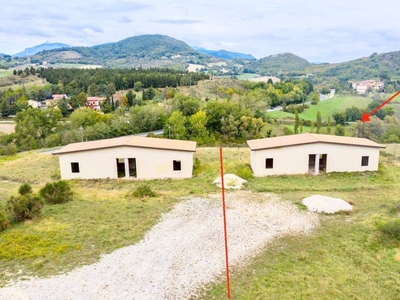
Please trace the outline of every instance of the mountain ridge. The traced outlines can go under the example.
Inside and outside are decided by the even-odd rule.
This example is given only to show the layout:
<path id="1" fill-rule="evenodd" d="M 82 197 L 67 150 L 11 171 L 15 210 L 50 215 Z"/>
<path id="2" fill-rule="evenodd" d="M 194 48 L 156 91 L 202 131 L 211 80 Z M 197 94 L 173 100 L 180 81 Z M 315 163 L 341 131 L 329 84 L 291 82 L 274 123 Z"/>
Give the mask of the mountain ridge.
<path id="1" fill-rule="evenodd" d="M 53 43 L 46 41 L 45 43 L 37 45 L 32 47 L 26 48 L 24 50 L 13 55 L 15 57 L 24 57 L 34 55 L 42 51 L 47 50 L 51 50 L 61 48 L 70 47 L 69 45 L 61 43 Z"/>

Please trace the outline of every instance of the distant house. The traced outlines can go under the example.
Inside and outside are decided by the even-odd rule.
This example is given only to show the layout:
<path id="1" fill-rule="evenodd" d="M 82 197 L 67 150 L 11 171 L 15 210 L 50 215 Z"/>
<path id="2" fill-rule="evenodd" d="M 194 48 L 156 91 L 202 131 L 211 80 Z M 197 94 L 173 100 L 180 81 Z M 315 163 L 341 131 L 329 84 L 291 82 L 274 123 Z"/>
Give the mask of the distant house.
<path id="1" fill-rule="evenodd" d="M 47 99 L 45 100 L 46 106 L 47 108 L 56 106 L 59 101 L 63 99 L 70 99 L 70 97 L 68 95 L 64 94 L 53 94 L 51 99 Z"/>
<path id="2" fill-rule="evenodd" d="M 131 136 L 126 136 L 117 138 L 100 140 L 69 144 L 53 154 L 59 155 L 59 160 L 61 175 L 61 179 L 72 179 L 117 178 L 151 179 L 174 178 L 188 178 L 192 177 L 193 162 L 193 154 L 196 150 L 196 143 L 191 141 L 186 141 L 145 137 Z"/>
<path id="3" fill-rule="evenodd" d="M 105 99 L 106 98 L 92 97 L 87 97 L 86 106 L 86 107 L 91 108 L 91 109 L 100 111 L 101 110 L 101 106 Z"/>
<path id="4" fill-rule="evenodd" d="M 358 82 L 349 81 L 349 83 L 354 90 L 359 94 L 364 94 L 366 93 L 368 89 L 372 91 L 373 90 L 380 90 L 384 87 L 384 83 L 380 81 L 376 80 L 366 80 Z"/>
<path id="5" fill-rule="evenodd" d="M 251 167 L 255 176 L 281 175 L 288 174 L 304 174 L 309 173 L 317 175 L 321 172 L 342 172 L 375 171 L 378 169 L 379 156 L 379 150 L 386 147 L 364 138 L 359 138 L 307 133 L 305 134 L 300 134 L 253 140 L 248 140 L 247 143 L 251 151 Z"/>
<path id="6" fill-rule="evenodd" d="M 38 108 L 42 107 L 42 102 L 36 100 L 30 99 L 28 101 L 28 106 L 31 106 L 33 108 Z"/>

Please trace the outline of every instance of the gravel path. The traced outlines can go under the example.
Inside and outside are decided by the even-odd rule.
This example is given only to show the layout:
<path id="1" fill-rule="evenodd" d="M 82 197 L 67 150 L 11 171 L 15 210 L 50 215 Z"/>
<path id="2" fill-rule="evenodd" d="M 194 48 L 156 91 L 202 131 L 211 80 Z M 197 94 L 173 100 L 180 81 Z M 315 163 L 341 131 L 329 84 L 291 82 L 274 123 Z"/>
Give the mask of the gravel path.
<path id="1" fill-rule="evenodd" d="M 223 228 L 221 201 L 219 195 L 213 195 L 206 198 L 194 198 L 180 203 L 170 212 L 164 215 L 159 223 L 150 230 L 142 241 L 134 245 L 120 249 L 102 257 L 97 263 L 79 268 L 65 274 L 43 279 L 34 278 L 30 280 L 13 283 L 0 290 L 0 299 L 36 299 L 40 300 L 73 299 L 147 299 L 186 299 L 196 294 L 196 290 L 205 284 L 213 281 L 225 271 L 224 257 Z M 292 204 L 280 201 L 277 196 L 270 194 L 261 194 L 240 191 L 226 194 L 228 236 L 230 265 L 240 265 L 256 255 L 274 238 L 290 234 L 301 234 L 306 233 L 319 224 L 317 215 L 310 212 L 300 211 Z"/>

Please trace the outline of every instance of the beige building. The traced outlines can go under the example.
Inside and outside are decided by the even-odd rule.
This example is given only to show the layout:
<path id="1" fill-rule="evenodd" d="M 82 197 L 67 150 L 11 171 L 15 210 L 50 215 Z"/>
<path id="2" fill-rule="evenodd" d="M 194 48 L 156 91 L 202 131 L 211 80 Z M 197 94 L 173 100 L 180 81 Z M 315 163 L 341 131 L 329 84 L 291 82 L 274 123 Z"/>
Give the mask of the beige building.
<path id="1" fill-rule="evenodd" d="M 196 142 L 155 138 L 132 136 L 126 136 L 117 138 L 85 142 L 69 144 L 53 154 L 59 155 L 60 170 L 62 179 L 79 179 L 112 178 L 159 179 L 168 178 L 188 178 L 192 177 L 193 164 L 193 154 L 196 150 Z"/>
<path id="2" fill-rule="evenodd" d="M 367 139 L 361 138 L 348 137 L 306 133 L 307 134 L 300 134 L 246 141 L 251 150 L 251 166 L 255 176 L 281 175 L 288 174 L 304 174 L 309 173 L 317 175 L 321 172 L 342 172 L 375 171 L 378 169 L 379 156 L 379 149 L 385 147 Z"/>

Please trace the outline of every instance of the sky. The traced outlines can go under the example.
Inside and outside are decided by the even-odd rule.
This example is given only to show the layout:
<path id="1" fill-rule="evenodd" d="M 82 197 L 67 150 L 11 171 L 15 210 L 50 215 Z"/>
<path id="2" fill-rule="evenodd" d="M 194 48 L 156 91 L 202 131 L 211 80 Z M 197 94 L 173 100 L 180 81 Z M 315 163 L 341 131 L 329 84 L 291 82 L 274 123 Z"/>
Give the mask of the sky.
<path id="1" fill-rule="evenodd" d="M 210 50 L 225 50 L 250 54 L 257 58 L 261 58 L 280 53 L 293 53 L 312 62 L 327 62 L 331 63 L 347 61 L 370 55 L 375 52 L 382 53 L 400 50 L 400 23 L 397 15 L 400 10 L 400 0 L 330 0 L 260 0 L 256 1 L 236 0 L 134 0 L 119 1 L 109 0 L 0 0 L 1 13 L 0 22 L 0 53 L 13 54 L 47 41 L 64 43 L 73 46 L 91 46 L 111 42 L 116 42 L 128 37 L 145 34 L 162 34 L 181 40 L 192 46 L 203 47 Z"/>

